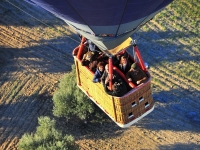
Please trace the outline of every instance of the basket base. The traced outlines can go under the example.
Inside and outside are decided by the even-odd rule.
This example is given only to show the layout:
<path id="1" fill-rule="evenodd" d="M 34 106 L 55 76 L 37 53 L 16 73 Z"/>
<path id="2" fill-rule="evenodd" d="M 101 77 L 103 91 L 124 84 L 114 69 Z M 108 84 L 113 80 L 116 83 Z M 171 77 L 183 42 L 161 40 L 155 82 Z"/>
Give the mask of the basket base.
<path id="1" fill-rule="evenodd" d="M 152 106 L 152 108 L 147 111 L 139 117 L 130 122 L 126 124 L 122 124 L 115 121 L 113 117 L 108 114 L 110 113 L 105 112 L 105 111 L 93 98 L 89 95 L 88 94 L 81 86 L 82 85 L 78 85 L 77 83 L 77 85 L 90 99 L 101 109 L 103 110 L 101 111 L 104 111 L 117 125 L 122 128 L 128 128 L 129 127 L 144 117 L 150 113 L 154 110 L 154 106 Z"/>
<path id="2" fill-rule="evenodd" d="M 139 117 L 130 122 L 126 124 L 122 124 L 118 123 L 113 120 L 116 124 L 122 128 L 126 128 L 129 127 L 144 117 L 150 113 L 154 110 L 154 105 L 153 107 Z M 112 119 L 112 118 L 111 117 L 111 119 Z"/>

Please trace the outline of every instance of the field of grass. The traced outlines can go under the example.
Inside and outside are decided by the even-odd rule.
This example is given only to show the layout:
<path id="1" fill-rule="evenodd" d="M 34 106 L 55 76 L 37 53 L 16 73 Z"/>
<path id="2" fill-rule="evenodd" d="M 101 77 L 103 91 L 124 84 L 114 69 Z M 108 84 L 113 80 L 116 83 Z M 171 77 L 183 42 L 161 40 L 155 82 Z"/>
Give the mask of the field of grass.
<path id="1" fill-rule="evenodd" d="M 142 28 L 138 34 L 142 37 L 141 41 L 142 45 L 141 47 L 142 51 L 145 49 L 143 53 L 146 61 L 150 63 L 150 66 L 152 66 L 151 71 L 159 71 L 165 72 L 162 76 L 170 75 L 175 78 L 181 82 L 186 82 L 185 88 L 187 86 L 188 88 L 192 87 L 196 90 L 199 90 L 200 74 L 200 27 L 199 23 L 200 21 L 200 4 L 197 0 L 192 1 L 184 0 L 176 0 L 165 9 L 161 12 L 155 16 L 155 18 Z M 156 49 L 159 50 L 155 53 L 151 53 L 151 49 Z M 161 79 L 157 80 L 153 79 L 153 83 L 157 82 L 159 83 Z M 149 61 L 148 57 L 152 57 Z"/>

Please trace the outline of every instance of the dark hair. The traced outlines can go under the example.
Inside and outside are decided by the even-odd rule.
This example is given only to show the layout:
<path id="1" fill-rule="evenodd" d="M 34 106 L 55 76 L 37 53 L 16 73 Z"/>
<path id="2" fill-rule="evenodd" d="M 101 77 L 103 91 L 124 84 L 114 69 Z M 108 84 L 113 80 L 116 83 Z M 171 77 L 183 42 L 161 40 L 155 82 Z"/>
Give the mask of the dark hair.
<path id="1" fill-rule="evenodd" d="M 126 61 L 128 61 L 127 57 L 123 56 L 121 56 L 120 60 L 120 64 L 122 64 L 122 59 L 126 59 Z"/>
<path id="2" fill-rule="evenodd" d="M 123 59 L 127 59 L 127 57 L 125 56 L 121 56 L 121 60 L 123 57 Z"/>
<path id="3" fill-rule="evenodd" d="M 113 92 L 117 92 L 116 93 L 120 92 L 122 87 L 121 88 L 122 82 L 115 82 L 112 86 Z"/>
<path id="4" fill-rule="evenodd" d="M 99 62 L 97 65 L 98 69 L 101 65 L 102 66 L 104 67 L 104 62 Z"/>

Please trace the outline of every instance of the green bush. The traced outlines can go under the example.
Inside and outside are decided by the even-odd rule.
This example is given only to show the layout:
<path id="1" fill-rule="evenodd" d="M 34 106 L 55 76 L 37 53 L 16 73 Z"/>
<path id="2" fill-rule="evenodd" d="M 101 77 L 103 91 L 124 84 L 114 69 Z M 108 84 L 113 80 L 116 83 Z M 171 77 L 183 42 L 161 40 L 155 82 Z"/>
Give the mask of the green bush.
<path id="1" fill-rule="evenodd" d="M 53 114 L 58 117 L 65 117 L 69 120 L 72 116 L 76 116 L 80 118 L 81 119 L 86 119 L 88 115 L 89 115 L 94 112 L 95 107 L 94 106 L 95 104 L 78 88 L 76 84 L 76 76 L 75 67 L 73 64 L 72 69 L 72 71 L 64 76 L 60 81 L 59 85 L 59 89 L 54 93 L 53 98 L 54 107 L 53 108 Z"/>
<path id="2" fill-rule="evenodd" d="M 78 149 L 78 146 L 75 144 L 74 139 L 71 135 L 63 135 L 61 131 L 55 129 L 55 122 L 54 118 L 52 121 L 49 117 L 39 117 L 38 120 L 39 126 L 38 126 L 35 134 L 31 133 L 32 134 L 24 134 L 20 140 L 18 147 L 19 150 L 74 150 Z"/>

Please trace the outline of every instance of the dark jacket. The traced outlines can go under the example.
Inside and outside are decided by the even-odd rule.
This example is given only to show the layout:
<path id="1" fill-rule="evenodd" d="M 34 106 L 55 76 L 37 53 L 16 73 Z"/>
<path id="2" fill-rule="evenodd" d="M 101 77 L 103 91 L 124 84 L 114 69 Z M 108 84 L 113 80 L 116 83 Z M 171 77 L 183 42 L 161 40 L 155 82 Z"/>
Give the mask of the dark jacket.
<path id="1" fill-rule="evenodd" d="M 138 85 L 137 82 L 139 80 L 143 79 L 145 76 L 147 78 L 146 74 L 138 67 L 134 70 L 131 70 L 127 72 L 126 76 L 127 80 L 129 78 L 131 78 L 133 83 L 136 85 Z"/>
<path id="2" fill-rule="evenodd" d="M 110 91 L 104 83 L 104 89 L 105 91 L 108 95 L 120 97 L 126 94 L 127 92 L 127 88 L 124 82 L 121 80 L 121 81 L 113 83 L 114 85 L 112 87 L 113 89 L 111 90 Z M 117 87 L 115 85 L 116 83 Z"/>
<path id="3" fill-rule="evenodd" d="M 127 90 L 127 88 L 124 82 L 120 76 L 117 72 L 113 70 L 113 77 L 112 81 L 113 85 L 116 84 L 120 85 L 115 89 L 117 90 L 112 90 L 112 91 L 107 88 L 108 85 L 109 87 L 109 83 L 105 84 L 105 81 L 108 76 L 108 74 L 105 70 L 104 73 L 105 74 L 103 74 L 101 79 L 102 81 L 102 83 L 104 87 L 105 92 L 110 95 L 115 96 L 121 97 L 122 96 L 125 94 L 126 94 Z M 114 88 L 112 85 L 113 89 L 114 89 Z"/>
<path id="4" fill-rule="evenodd" d="M 114 70 L 113 71 L 113 76 L 112 83 L 116 82 L 120 79 L 121 79 L 120 75 Z M 101 78 L 102 83 L 105 84 L 105 81 L 108 76 L 108 72 L 104 71 L 104 72 Z M 107 85 L 108 85 L 108 84 L 107 83 Z"/>
<path id="5" fill-rule="evenodd" d="M 119 68 L 124 74 L 125 76 L 126 74 L 130 69 L 131 67 L 130 61 L 129 63 L 128 61 L 126 66 L 125 69 L 124 69 L 122 64 L 119 64 Z"/>

